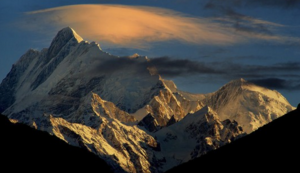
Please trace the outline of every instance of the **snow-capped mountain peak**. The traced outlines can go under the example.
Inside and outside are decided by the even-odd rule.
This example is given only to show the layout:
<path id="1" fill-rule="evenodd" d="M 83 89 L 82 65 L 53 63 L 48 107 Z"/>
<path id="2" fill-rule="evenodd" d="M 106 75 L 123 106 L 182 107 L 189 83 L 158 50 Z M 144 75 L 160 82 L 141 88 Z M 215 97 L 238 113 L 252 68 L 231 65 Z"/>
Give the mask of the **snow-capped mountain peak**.
<path id="1" fill-rule="evenodd" d="M 58 55 L 59 52 L 67 45 L 76 45 L 82 41 L 83 40 L 72 28 L 68 27 L 66 27 L 59 31 L 52 41 L 46 55 L 44 62 L 47 63 L 53 58 Z"/>
<path id="2" fill-rule="evenodd" d="M 241 78 L 240 79 L 234 80 L 231 81 L 222 87 L 221 88 L 222 92 L 234 93 L 239 94 L 239 91 L 249 91 L 258 92 L 261 94 L 273 99 L 275 99 L 285 104 L 289 104 L 285 97 L 282 96 L 279 92 L 275 90 L 271 90 L 261 86 L 255 85 L 255 84 L 245 80 L 246 79 Z"/>
<path id="3" fill-rule="evenodd" d="M 128 57 L 132 59 L 139 57 L 140 55 L 137 53 L 134 54 L 130 56 Z"/>
<path id="4" fill-rule="evenodd" d="M 55 38 L 52 40 L 71 40 L 69 39 L 74 38 L 76 39 L 78 43 L 84 40 L 83 39 L 80 35 L 77 34 L 75 30 L 70 27 L 66 27 L 62 29 L 57 33 L 57 34 Z"/>
<path id="5" fill-rule="evenodd" d="M 245 132 L 250 133 L 265 124 L 277 118 L 294 109 L 284 97 L 280 93 L 275 90 L 270 90 L 264 87 L 258 86 L 243 79 L 238 79 L 230 82 L 222 87 L 217 91 L 211 94 L 208 94 L 204 102 L 208 105 L 212 107 L 219 115 L 221 120 L 228 119 L 232 120 L 236 120 L 243 128 Z"/>
<path id="6" fill-rule="evenodd" d="M 147 63 L 152 61 L 145 56 L 136 55 L 124 57 L 117 57 L 101 50 L 98 43 L 84 41 L 70 26 L 58 31 L 50 46 L 39 52 L 34 50 L 27 51 L 13 67 L 0 86 L 0 112 L 4 112 L 9 118 L 55 135 L 70 144 L 84 148 L 96 154 L 107 161 L 116 171 L 125 172 L 159 173 L 179 164 L 199 156 L 230 142 L 243 133 L 241 126 L 249 133 L 261 126 L 284 114 L 293 108 L 278 92 L 257 86 L 241 79 L 230 82 L 212 94 L 196 94 L 180 91 L 174 82 L 162 78 L 153 67 L 147 67 Z M 144 66 L 134 67 L 140 62 Z"/>
<path id="7" fill-rule="evenodd" d="M 245 79 L 241 78 L 234 80 L 231 81 L 227 84 L 224 86 L 229 86 L 233 87 L 233 86 L 237 87 L 241 87 L 246 84 L 248 83 Z"/>

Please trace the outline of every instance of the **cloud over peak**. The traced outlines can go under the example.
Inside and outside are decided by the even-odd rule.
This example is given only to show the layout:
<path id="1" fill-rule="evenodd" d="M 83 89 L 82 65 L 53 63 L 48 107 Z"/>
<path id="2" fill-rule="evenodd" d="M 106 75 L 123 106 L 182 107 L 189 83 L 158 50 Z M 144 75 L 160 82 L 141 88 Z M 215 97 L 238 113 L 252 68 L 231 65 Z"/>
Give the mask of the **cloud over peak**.
<path id="1" fill-rule="evenodd" d="M 85 39 L 99 42 L 108 46 L 142 49 L 151 47 L 152 43 L 156 43 L 168 41 L 179 41 L 185 44 L 198 45 L 233 45 L 239 43 L 246 43 L 255 40 L 269 40 L 279 42 L 284 42 L 287 40 L 296 40 L 277 33 L 277 29 L 285 26 L 282 25 L 257 19 L 237 13 L 232 9 L 219 6 L 210 8 L 216 8 L 224 12 L 225 16 L 206 17 L 192 16 L 172 10 L 162 8 L 142 6 L 85 4 L 83 5 L 73 5 L 28 12 L 25 18 L 18 22 L 19 26 L 33 31 L 50 32 L 54 35 L 53 30 L 58 30 L 66 26 L 71 26 Z"/>
<path id="2" fill-rule="evenodd" d="M 28 12 L 23 26 L 32 29 L 36 29 L 42 26 L 46 29 L 46 26 L 55 26 L 58 28 L 69 26 L 73 28 L 85 38 L 91 40 L 103 41 L 114 44 L 123 45 L 123 46 L 129 44 L 139 48 L 147 46 L 147 43 L 173 40 L 177 40 L 191 44 L 211 44 L 215 45 L 235 43 L 243 39 L 230 31 L 232 30 L 220 24 L 209 19 L 190 17 L 176 11 L 153 7 L 137 6 L 113 5 L 72 5 L 36 11 Z"/>

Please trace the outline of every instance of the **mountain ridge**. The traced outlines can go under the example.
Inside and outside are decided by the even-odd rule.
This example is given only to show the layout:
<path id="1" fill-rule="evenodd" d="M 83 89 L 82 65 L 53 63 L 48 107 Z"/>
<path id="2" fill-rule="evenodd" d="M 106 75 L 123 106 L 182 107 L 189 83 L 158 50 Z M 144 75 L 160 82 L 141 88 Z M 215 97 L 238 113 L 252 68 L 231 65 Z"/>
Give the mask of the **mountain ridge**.
<path id="1" fill-rule="evenodd" d="M 300 153 L 299 148 L 296 143 L 285 140 L 287 139 L 291 139 L 298 134 L 299 130 L 297 124 L 300 119 L 300 109 L 298 108 L 275 120 L 270 123 L 265 125 L 254 132 L 216 150 L 210 152 L 200 157 L 166 171 L 166 173 L 180 172 L 184 171 L 193 172 L 198 172 L 200 166 L 202 171 L 214 170 L 215 171 L 220 171 L 229 164 L 233 162 L 237 165 L 236 169 L 231 169 L 232 172 L 240 172 L 240 169 L 247 167 L 247 170 L 251 171 L 255 171 L 259 170 L 264 171 L 274 171 L 280 169 L 293 172 L 297 167 L 298 161 L 294 160 Z M 253 157 L 255 160 L 255 164 L 250 165 L 248 164 L 253 162 Z M 218 165 L 218 167 L 210 167 L 214 165 Z"/>
<path id="2" fill-rule="evenodd" d="M 280 93 L 275 90 L 270 90 L 266 88 L 256 85 L 245 80 L 241 78 L 241 79 L 234 80 L 228 83 L 223 86 L 217 91 L 208 95 L 205 99 L 204 103 L 210 106 L 217 111 L 221 119 L 226 119 L 235 120 L 242 125 L 243 129 L 248 133 L 250 133 L 258 128 L 263 125 L 277 118 L 294 109 L 284 97 Z"/>
<path id="3" fill-rule="evenodd" d="M 102 51 L 99 44 L 78 39 L 74 30 L 70 28 L 63 28 L 56 36 L 48 49 L 43 49 L 40 53 L 30 50 L 11 71 L 0 85 L 0 103 L 2 111 L 13 121 L 26 124 L 36 129 L 45 131 L 72 145 L 83 148 L 99 156 L 118 172 L 162 172 L 174 166 L 200 156 L 211 150 L 216 149 L 244 135 L 243 128 L 248 133 L 284 114 L 280 113 L 294 109 L 287 103 L 282 103 L 279 98 L 285 98 L 274 91 L 266 89 L 267 94 L 261 93 L 260 87 L 243 88 L 238 86 L 247 81 L 241 79 L 230 82 L 222 87 L 216 92 L 208 94 L 196 94 L 180 91 L 172 81 L 166 80 L 146 65 L 152 60 L 140 55 L 118 57 Z M 184 146 L 184 150 L 177 146 Z M 230 86 L 237 82 L 236 86 Z M 124 67 L 123 63 L 129 65 Z"/>

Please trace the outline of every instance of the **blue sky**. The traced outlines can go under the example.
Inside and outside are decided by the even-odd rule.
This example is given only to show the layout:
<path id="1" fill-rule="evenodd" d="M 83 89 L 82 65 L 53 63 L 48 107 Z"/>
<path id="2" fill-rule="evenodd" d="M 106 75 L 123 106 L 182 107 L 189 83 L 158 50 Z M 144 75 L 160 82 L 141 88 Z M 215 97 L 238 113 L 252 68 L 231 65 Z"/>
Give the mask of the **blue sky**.
<path id="1" fill-rule="evenodd" d="M 209 70 L 198 70 L 172 74 L 165 73 L 163 77 L 174 80 L 180 89 L 197 93 L 206 93 L 215 91 L 223 85 L 233 79 L 242 78 L 260 85 L 277 90 L 285 96 L 294 106 L 298 105 L 300 92 L 300 19 L 300 2 L 296 0 L 285 1 L 279 0 L 230 0 L 226 1 L 218 0 L 145 0 L 141 1 L 131 0 L 89 0 L 85 1 L 73 0 L 45 0 L 41 1 L 31 0 L 0 0 L 0 50 L 1 54 L 0 63 L 0 80 L 2 80 L 9 71 L 12 65 L 30 48 L 39 50 L 49 46 L 56 33 L 63 27 L 70 26 L 86 40 L 98 42 L 103 50 L 113 54 L 122 56 L 136 53 L 153 58 L 168 57 L 168 61 L 186 60 L 187 64 L 196 64 Z"/>

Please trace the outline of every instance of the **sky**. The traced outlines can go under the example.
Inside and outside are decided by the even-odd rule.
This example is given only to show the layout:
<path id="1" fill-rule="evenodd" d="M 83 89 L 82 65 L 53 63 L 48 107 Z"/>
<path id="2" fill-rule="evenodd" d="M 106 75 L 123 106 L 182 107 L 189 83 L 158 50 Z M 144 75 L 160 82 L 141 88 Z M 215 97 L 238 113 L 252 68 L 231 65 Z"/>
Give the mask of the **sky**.
<path id="1" fill-rule="evenodd" d="M 48 47 L 58 31 L 67 26 L 72 27 L 84 40 L 98 42 L 104 51 L 120 56 L 127 56 L 136 53 L 153 59 L 152 65 L 157 66 L 159 72 L 163 78 L 174 80 L 179 89 L 195 93 L 207 93 L 215 91 L 231 80 L 242 78 L 253 83 L 280 91 L 294 107 L 299 103 L 300 89 L 300 0 L 166 0 L 162 1 L 156 0 L 57 0 L 0 0 L 0 82 L 4 78 L 16 61 L 30 48 L 39 50 Z"/>

